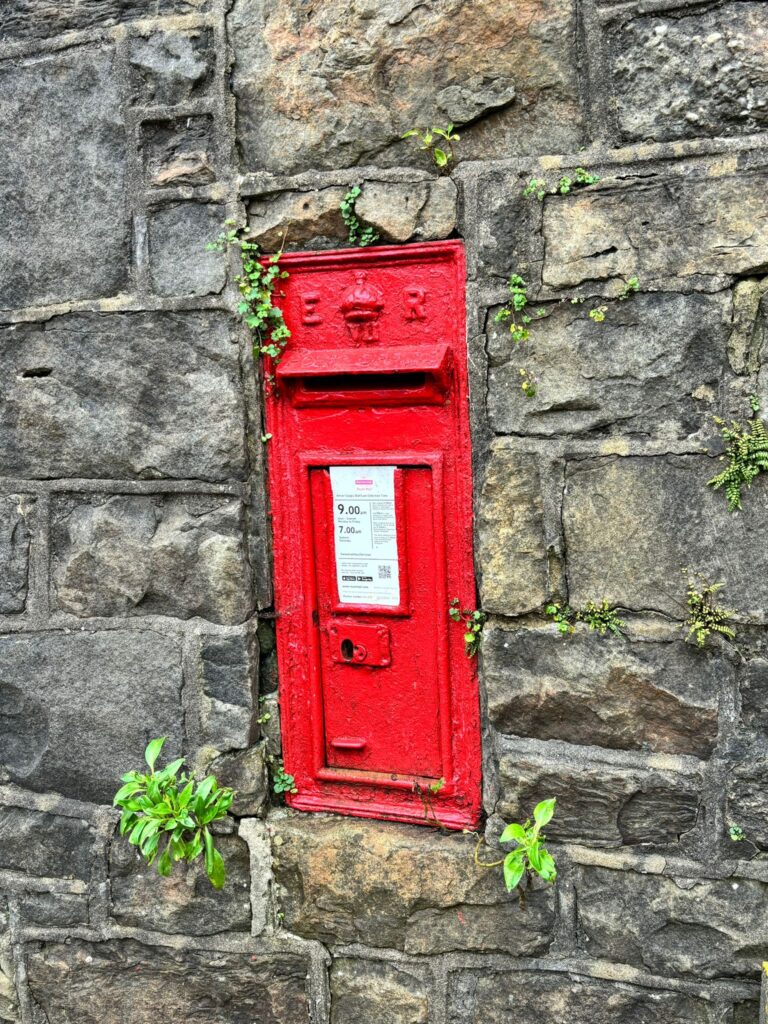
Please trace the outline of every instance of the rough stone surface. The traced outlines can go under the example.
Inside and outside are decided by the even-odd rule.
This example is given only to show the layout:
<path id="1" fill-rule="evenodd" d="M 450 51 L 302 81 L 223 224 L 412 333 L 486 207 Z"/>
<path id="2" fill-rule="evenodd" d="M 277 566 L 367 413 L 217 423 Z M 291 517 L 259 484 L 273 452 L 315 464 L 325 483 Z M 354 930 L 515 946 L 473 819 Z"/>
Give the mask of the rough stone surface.
<path id="1" fill-rule="evenodd" d="M 183 31 L 157 31 L 132 37 L 129 43 L 129 54 L 132 102 L 144 105 L 173 105 L 197 98 L 208 91 L 213 77 L 215 56 L 211 29 L 199 28 Z"/>
<path id="2" fill-rule="evenodd" d="M 729 771 L 726 788 L 726 814 L 728 821 L 741 827 L 749 841 L 763 849 L 768 848 L 768 757 L 760 757 L 737 763 Z"/>
<path id="3" fill-rule="evenodd" d="M 355 212 L 362 225 L 374 227 L 383 242 L 423 241 L 448 237 L 456 228 L 457 192 L 455 184 L 448 177 L 435 180 L 416 180 L 407 184 L 366 180 L 361 182 L 362 192 L 356 203 Z M 318 190 L 271 194 L 253 199 L 248 206 L 251 236 L 266 251 L 277 251 L 285 239 L 286 248 L 307 248 L 342 247 L 348 244 L 348 230 L 341 217 L 339 206 L 347 191 L 346 187 L 329 186 Z"/>
<path id="4" fill-rule="evenodd" d="M 53 5 L 47 0 L 17 0 L 13 4 L 5 5 L 0 15 L 0 38 L 9 39 L 39 38 L 57 35 L 68 31 L 111 26 L 133 18 L 146 18 L 154 16 L 187 15 L 205 11 L 208 6 L 208 0 L 90 0 L 85 5 L 79 0 L 64 0 Z"/>
<path id="5" fill-rule="evenodd" d="M 598 186 L 565 196 L 545 199 L 543 214 L 543 234 L 547 248 L 541 278 L 546 289 L 589 288 L 593 281 L 638 277 L 644 290 L 716 291 L 730 284 L 730 275 L 745 274 L 768 263 L 768 209 L 763 172 L 698 179 L 677 175 L 639 187 L 602 182 Z M 712 208 L 718 209 L 717 217 L 711 217 Z"/>
<path id="6" fill-rule="evenodd" d="M 36 790 L 48 790 L 85 800 L 110 803 L 121 773 L 139 765 L 148 739 L 161 735 L 170 736 L 164 752 L 171 756 L 179 750 L 180 738 L 181 644 L 177 637 L 148 630 L 144 631 L 89 633 L 50 633 L 0 638 L 0 776 Z"/>
<path id="7" fill-rule="evenodd" d="M 207 115 L 162 121 L 145 122 L 142 126 L 142 146 L 144 178 L 148 185 L 158 188 L 203 185 L 215 180 L 215 160 L 213 150 L 213 118 Z M 168 227 L 161 219 L 157 227 L 158 232 Z M 174 221 L 169 233 L 179 230 Z M 218 236 L 216 231 L 209 241 Z"/>
<path id="8" fill-rule="evenodd" d="M 87 925 L 89 921 L 88 897 L 84 895 L 53 892 L 33 892 L 24 894 L 19 903 L 20 918 L 24 925 L 43 928 L 48 927 L 71 928 L 81 925 Z"/>
<path id="9" fill-rule="evenodd" d="M 718 737 L 718 707 L 720 691 L 733 687 L 734 670 L 723 658 L 710 657 L 681 641 L 669 643 L 630 643 L 588 633 L 583 625 L 575 636 L 564 638 L 551 627 L 545 632 L 486 629 L 483 641 L 483 664 L 490 722 L 502 733 L 622 749 L 639 749 L 661 753 L 691 754 L 703 758 L 710 756 Z"/>
<path id="10" fill-rule="evenodd" d="M 722 494 L 708 487 L 706 482 L 722 468 L 720 462 L 703 456 L 587 459 L 568 463 L 563 518 L 568 559 L 569 596 L 572 604 L 580 605 L 599 596 L 620 607 L 660 611 L 677 619 L 686 618 L 686 580 L 679 574 L 681 566 L 705 575 L 712 581 L 728 581 L 719 603 L 760 622 L 768 619 L 768 581 L 760 560 L 751 554 L 760 549 L 768 501 L 768 492 L 759 480 L 751 487 L 737 526 Z"/>
<path id="11" fill-rule="evenodd" d="M 744 726 L 755 731 L 759 735 L 768 735 L 768 659 L 762 658 L 754 658 L 745 666 L 740 674 L 739 685 L 741 701 L 741 720 Z"/>
<path id="12" fill-rule="evenodd" d="M 201 724 L 206 742 L 218 750 L 247 747 L 258 734 L 254 711 L 258 686 L 258 645 L 252 627 L 245 627 L 227 635 L 210 635 L 201 638 L 199 652 L 199 682 L 202 692 L 201 711 Z M 260 788 L 257 778 L 250 781 L 253 797 Z"/>
<path id="13" fill-rule="evenodd" d="M 183 202 L 155 208 L 149 219 L 150 272 L 154 291 L 163 296 L 201 295 L 221 291 L 226 281 L 226 270 L 223 255 L 215 251 L 207 251 L 205 247 L 219 235 L 226 214 L 222 205 Z"/>
<path id="14" fill-rule="evenodd" d="M 216 845 L 225 861 L 227 876 L 224 888 L 216 891 L 210 883 L 201 860 L 191 865 L 177 864 L 169 877 L 164 878 L 157 874 L 155 866 L 148 867 L 135 848 L 127 843 L 127 839 L 115 836 L 110 848 L 110 870 L 111 914 L 120 924 L 163 932 L 196 935 L 209 935 L 227 931 L 249 931 L 251 918 L 249 856 L 246 844 L 236 836 L 217 836 Z"/>
<path id="15" fill-rule="evenodd" d="M 122 196 L 126 157 L 124 132 L 113 49 L 106 47 L 77 47 L 55 54 L 0 63 L 0 92 L 4 99 L 0 116 L 0 150 L 3 154 L 0 191 L 4 228 L 0 248 L 0 308 L 14 308 L 80 298 L 116 295 L 127 283 L 129 232 Z M 0 19 L 0 39 L 5 33 Z M 53 6 L 48 3 L 45 19 Z"/>
<path id="16" fill-rule="evenodd" d="M 653 973 L 691 975 L 698 979 L 722 976 L 756 975 L 768 937 L 764 910 L 767 887 L 762 883 L 747 879 L 708 880 L 643 875 L 595 867 L 579 868 L 576 881 L 579 932 L 582 944 L 592 955 L 646 968 Z"/>
<path id="17" fill-rule="evenodd" d="M 552 2 L 492 4 L 486 0 L 456 0 L 430 8 L 410 0 L 384 6 L 366 2 L 352 5 L 334 0 L 309 9 L 298 0 L 282 3 L 272 0 L 255 10 L 252 4 L 239 0 L 230 19 L 235 53 L 234 89 L 238 105 L 238 131 L 246 167 L 284 173 L 313 168 L 346 167 L 365 162 L 406 163 L 429 167 L 429 160 L 411 140 L 399 141 L 403 132 L 418 125 L 481 122 L 463 132 L 457 155 L 475 157 L 511 148 L 516 152 L 571 151 L 581 139 L 579 107 L 574 88 L 575 27 L 572 7 Z"/>
<path id="18" fill-rule="evenodd" d="M 499 770 L 501 794 L 496 810 L 506 822 L 525 821 L 538 801 L 553 797 L 557 798 L 557 813 L 547 828 L 547 834 L 552 840 L 577 842 L 592 846 L 614 847 L 624 845 L 666 846 L 675 844 L 695 826 L 699 811 L 701 779 L 666 772 L 617 767 L 591 763 L 563 765 L 536 761 L 515 754 L 501 756 Z"/>
<path id="19" fill-rule="evenodd" d="M 0 473 L 36 478 L 75 477 L 161 477 L 224 480 L 242 475 L 245 466 L 244 427 L 237 350 L 230 336 L 227 319 L 220 314 L 203 312 L 110 314 L 84 313 L 55 317 L 41 324 L 23 324 L 0 329 L 0 371 L 7 387 L 0 414 Z M 26 377 L 23 373 L 43 368 L 51 373 Z"/>
<path id="20" fill-rule="evenodd" d="M 9 495 L 0 498 L 0 613 L 5 614 L 17 613 L 24 610 L 28 593 L 29 563 L 29 556 L 31 533 L 28 523 L 28 517 L 34 503 L 34 498 L 26 495 Z"/>
<path id="21" fill-rule="evenodd" d="M 609 302 L 605 320 L 599 324 L 589 318 L 589 310 L 601 302 L 556 305 L 545 319 L 531 325 L 531 338 L 524 352 L 513 343 L 506 325 L 490 322 L 489 346 L 488 405 L 491 422 L 495 432 L 552 436 L 560 434 L 598 432 L 627 437 L 673 440 L 711 432 L 711 414 L 719 411 L 715 403 L 726 373 L 726 350 L 731 328 L 731 304 L 729 295 L 638 294 L 623 302 Z M 538 381 L 536 396 L 527 399 L 521 391 L 519 369 L 523 365 Z"/>
<path id="22" fill-rule="evenodd" d="M 224 755 L 216 759 L 210 766 L 210 771 L 216 775 L 222 785 L 227 785 L 235 790 L 235 796 L 230 813 L 239 817 L 264 815 L 268 807 L 270 791 L 265 748 L 263 744 L 243 751 Z"/>
<path id="23" fill-rule="evenodd" d="M 551 941 L 552 890 L 542 888 L 530 893 L 524 919 L 518 901 L 506 893 L 499 875 L 473 866 L 474 841 L 466 837 L 441 835 L 415 826 L 383 826 L 373 822 L 313 815 L 274 819 L 274 864 L 285 927 L 300 935 L 326 942 L 361 942 L 370 946 L 403 949 L 408 953 L 427 954 L 453 950 L 492 949 L 530 957 L 545 953 Z"/>
<path id="24" fill-rule="evenodd" d="M 331 1024 L 359 1024 L 363 1021 L 375 1021 L 379 1024 L 427 1024 L 429 1019 L 428 994 L 423 978 L 414 971 L 402 969 L 388 963 L 348 958 L 339 958 L 334 961 L 330 975 L 331 999 Z"/>
<path id="25" fill-rule="evenodd" d="M 9 926 L 9 915 L 6 901 L 0 896 L 0 1020 L 7 1024 L 18 1024 L 18 1002 L 14 978 L 15 973 L 11 946 Z"/>
<path id="26" fill-rule="evenodd" d="M 141 1024 L 159 1019 L 168 1024 L 187 1024 L 196 1018 L 213 1024 L 310 1024 L 306 987 L 307 964 L 301 957 L 284 953 L 270 956 L 212 951 L 175 950 L 165 947 L 149 947 L 127 939 L 92 943 L 76 940 L 66 943 L 45 943 L 32 948 L 29 958 L 29 982 L 36 1010 L 52 1022 L 75 1020 L 80 1024 L 97 1024 L 119 1020 L 125 1024 Z"/>
<path id="27" fill-rule="evenodd" d="M 236 500 L 206 496 L 150 496 L 128 495 L 88 498 L 77 495 L 60 499 L 53 527 L 53 579 L 58 607 L 81 616 L 163 614 L 184 618 L 198 616 L 226 624 L 242 621 L 250 610 L 249 576 L 243 546 L 240 503 Z"/>
<path id="28" fill-rule="evenodd" d="M 543 604 L 547 597 L 548 569 L 538 465 L 535 457 L 498 449 L 492 450 L 482 487 L 477 527 L 478 545 L 478 563 L 480 567 L 482 606 L 486 611 L 520 615 Z"/>
<path id="29" fill-rule="evenodd" d="M 1 806 L 0 811 L 0 867 L 44 877 L 74 878 L 86 881 L 90 878 L 94 858 L 95 834 L 87 820 L 13 806 Z"/>
<path id="30" fill-rule="evenodd" d="M 716 1011 L 706 1001 L 683 993 L 651 989 L 560 973 L 506 972 L 489 970 L 480 972 L 458 972 L 451 979 L 449 1024 L 525 1024 L 534 1019 L 540 1024 L 562 1024 L 567 1021 L 597 1024 L 716 1024 Z"/>
<path id="31" fill-rule="evenodd" d="M 719 136 L 764 131 L 768 123 L 768 26 L 763 5 L 758 2 L 727 2 L 713 9 L 676 10 L 673 14 L 635 16 L 609 27 L 605 37 L 610 55 L 610 77 L 614 93 L 614 103 L 623 137 L 628 140 L 691 138 L 712 135 Z"/>

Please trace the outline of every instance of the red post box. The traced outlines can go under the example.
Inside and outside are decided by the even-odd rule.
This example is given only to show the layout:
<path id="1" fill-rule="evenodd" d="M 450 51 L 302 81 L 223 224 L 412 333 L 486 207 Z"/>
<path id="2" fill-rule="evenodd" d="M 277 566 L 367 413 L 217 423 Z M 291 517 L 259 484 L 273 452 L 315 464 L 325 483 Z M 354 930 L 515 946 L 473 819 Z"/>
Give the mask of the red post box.
<path id="1" fill-rule="evenodd" d="M 438 821 L 456 829 L 475 825 L 480 811 L 480 733 L 475 659 L 465 655 L 462 624 L 448 618 L 451 599 L 473 609 L 475 598 L 472 546 L 472 501 L 464 295 L 464 253 L 460 241 L 283 256 L 280 266 L 289 272 L 279 302 L 292 335 L 267 399 L 270 495 L 273 520 L 280 698 L 285 767 L 295 778 L 298 792 L 287 799 L 292 807 L 411 822 Z"/>

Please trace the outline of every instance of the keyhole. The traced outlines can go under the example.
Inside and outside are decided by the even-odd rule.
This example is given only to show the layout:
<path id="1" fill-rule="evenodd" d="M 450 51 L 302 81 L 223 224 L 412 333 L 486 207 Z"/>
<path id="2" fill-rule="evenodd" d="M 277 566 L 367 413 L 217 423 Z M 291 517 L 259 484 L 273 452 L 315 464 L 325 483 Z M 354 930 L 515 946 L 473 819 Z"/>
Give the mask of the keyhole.
<path id="1" fill-rule="evenodd" d="M 349 639 L 343 639 L 341 643 L 340 647 L 343 658 L 348 661 L 352 660 L 353 656 L 354 648 L 353 642 Z"/>

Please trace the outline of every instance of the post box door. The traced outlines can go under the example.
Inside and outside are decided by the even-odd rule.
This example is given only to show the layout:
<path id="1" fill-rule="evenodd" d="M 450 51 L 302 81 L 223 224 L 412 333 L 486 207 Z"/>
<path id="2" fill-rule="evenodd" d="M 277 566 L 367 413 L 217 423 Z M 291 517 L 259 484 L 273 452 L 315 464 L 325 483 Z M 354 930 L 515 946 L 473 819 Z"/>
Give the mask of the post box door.
<path id="1" fill-rule="evenodd" d="M 396 562 L 371 566 L 361 561 L 363 582 L 356 585 L 360 595 L 341 592 L 345 563 L 337 560 L 337 550 L 358 523 L 367 530 L 365 502 L 347 506 L 334 495 L 330 468 L 320 467 L 310 470 L 314 540 L 326 766 L 336 768 L 439 779 L 442 774 L 439 692 L 441 632 L 438 627 L 440 586 L 435 548 L 434 481 L 430 466 L 376 467 L 390 472 L 394 485 L 394 524 L 384 522 L 382 529 L 394 533 L 388 553 L 396 556 Z M 370 467 L 353 467 L 353 476 L 371 476 Z M 381 522 L 387 518 L 387 502 L 379 502 Z M 378 571 L 387 575 L 384 587 L 376 577 Z M 358 517 L 344 515 L 348 507 Z"/>

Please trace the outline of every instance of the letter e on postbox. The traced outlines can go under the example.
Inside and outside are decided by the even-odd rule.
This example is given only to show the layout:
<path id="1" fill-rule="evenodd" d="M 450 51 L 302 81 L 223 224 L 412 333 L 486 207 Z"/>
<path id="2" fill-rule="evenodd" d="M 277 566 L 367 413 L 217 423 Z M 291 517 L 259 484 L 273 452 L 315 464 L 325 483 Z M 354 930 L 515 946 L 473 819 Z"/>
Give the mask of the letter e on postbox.
<path id="1" fill-rule="evenodd" d="M 460 828 L 475 826 L 480 812 L 481 759 L 476 661 L 465 653 L 463 624 L 452 621 L 447 610 L 455 597 L 463 608 L 475 608 L 472 539 L 472 499 L 464 293 L 464 251 L 459 241 L 284 255 L 279 265 L 289 273 L 278 300 L 292 334 L 282 360 L 266 369 L 275 377 L 267 396 L 269 487 L 273 523 L 280 701 L 285 769 L 294 776 L 297 792 L 286 798 L 291 807 Z"/>

